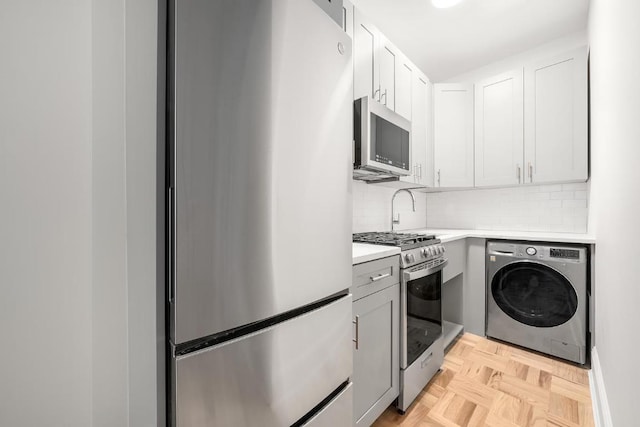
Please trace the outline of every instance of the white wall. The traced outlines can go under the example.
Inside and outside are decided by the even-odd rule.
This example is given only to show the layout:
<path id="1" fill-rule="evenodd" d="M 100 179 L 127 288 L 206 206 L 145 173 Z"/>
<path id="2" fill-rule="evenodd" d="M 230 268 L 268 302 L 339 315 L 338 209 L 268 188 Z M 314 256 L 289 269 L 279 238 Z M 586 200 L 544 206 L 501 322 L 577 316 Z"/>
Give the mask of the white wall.
<path id="1" fill-rule="evenodd" d="M 53 2 L 29 0 L 15 2 L 3 2 L 0 17 L 0 51 L 3 57 L 0 72 L 0 196 L 2 206 L 0 210 L 0 283 L 3 291 L 0 300 L 0 322 L 3 331 L 0 370 L 0 426 L 91 426 L 92 350 L 92 256 L 92 121 L 91 0 L 62 0 Z"/>
<path id="2" fill-rule="evenodd" d="M 127 260 L 127 240 L 125 153 L 125 115 L 123 109 L 125 100 L 124 51 L 125 42 L 124 19 L 124 2 L 94 0 L 93 5 L 93 130 L 93 202 L 92 211 L 94 228 L 93 239 L 93 371 L 92 419 L 94 427 L 126 426 L 129 407 L 128 388 L 129 369 L 128 363 Z"/>
<path id="3" fill-rule="evenodd" d="M 511 70 L 517 68 L 521 68 L 524 64 L 535 60 L 553 56 L 583 46 L 587 45 L 588 41 L 587 31 L 583 31 L 566 36 L 541 45 L 535 48 L 503 59 L 443 81 L 448 83 L 467 82 L 473 82 L 485 79 Z"/>
<path id="4" fill-rule="evenodd" d="M 157 98 L 158 24 L 158 0 L 93 1 L 93 148 L 93 373 L 93 426 L 161 426 L 164 421 L 164 385 L 162 376 L 164 369 L 162 334 L 164 330 L 163 307 L 158 310 L 158 298 L 164 301 L 162 289 L 157 292 L 156 248 L 162 248 L 163 242 L 156 242 L 158 222 L 156 216 L 157 188 L 157 104 L 164 101 Z M 158 184 L 164 188 L 161 176 Z"/>
<path id="5" fill-rule="evenodd" d="M 596 235 L 595 319 L 597 340 L 596 345 L 614 426 L 630 426 L 638 424 L 637 397 L 637 385 L 640 381 L 640 372 L 636 369 L 640 346 L 637 327 L 640 323 L 640 311 L 637 306 L 640 299 L 638 248 L 640 208 L 640 170 L 638 163 L 640 156 L 640 54 L 640 26 L 637 21 L 640 16 L 640 3 L 635 0 L 591 0 L 589 29 L 591 52 L 591 88 L 592 202 L 590 223 Z"/>
<path id="6" fill-rule="evenodd" d="M 588 212 L 588 183 L 582 183 L 515 187 L 492 189 L 480 189 L 434 193 L 427 193 L 427 228 L 458 229 L 509 230 L 555 232 L 570 232 L 583 233 L 587 232 Z"/>
<path id="7" fill-rule="evenodd" d="M 128 418 L 130 427 L 162 427 L 165 423 L 164 342 L 164 304 L 166 300 L 164 290 L 164 181 L 164 128 L 158 126 L 164 122 L 165 100 L 158 91 L 164 91 L 164 80 L 157 81 L 159 51 L 164 58 L 165 45 L 158 46 L 158 28 L 167 24 L 157 16 L 164 16 L 165 0 L 126 0 L 125 13 L 126 52 L 125 63 L 126 98 L 123 108 L 126 119 L 125 133 L 126 147 L 127 265 L 128 353 L 129 379 L 128 386 L 129 408 Z M 113 0 L 99 0 L 105 2 Z"/>
<path id="8" fill-rule="evenodd" d="M 3 296 L 0 300 L 0 322 L 5 326 L 3 358 L 0 367 L 0 426 L 160 426 L 164 424 L 163 343 L 162 291 L 157 292 L 158 264 L 156 249 L 164 244 L 156 241 L 159 222 L 156 211 L 158 162 L 162 163 L 162 153 L 157 151 L 158 121 L 157 77 L 158 9 L 164 7 L 155 0 L 83 0 L 47 2 L 29 0 L 7 4 L 0 15 L 0 50 L 4 55 L 0 72 L 0 157 L 3 185 L 1 191 L 2 254 L 0 268 Z"/>
<path id="9" fill-rule="evenodd" d="M 391 202 L 393 195 L 397 189 L 383 186 L 379 184 L 367 184 L 361 181 L 354 181 L 352 186 L 353 196 L 353 232 L 391 231 Z M 419 192 L 413 192 L 416 202 L 416 212 L 412 211 L 412 201 L 410 195 L 403 191 L 397 195 L 394 204 L 396 213 L 400 213 L 400 223 L 394 226 L 395 230 L 421 229 L 426 228 L 426 194 Z"/>

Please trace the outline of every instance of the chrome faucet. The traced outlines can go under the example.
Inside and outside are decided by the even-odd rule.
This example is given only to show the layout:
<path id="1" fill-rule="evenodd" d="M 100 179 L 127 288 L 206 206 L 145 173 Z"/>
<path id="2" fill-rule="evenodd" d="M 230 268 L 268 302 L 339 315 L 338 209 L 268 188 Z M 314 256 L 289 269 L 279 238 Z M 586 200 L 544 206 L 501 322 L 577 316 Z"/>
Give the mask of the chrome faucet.
<path id="1" fill-rule="evenodd" d="M 399 189 L 393 194 L 391 202 L 391 212 L 392 216 L 391 227 L 391 231 L 394 231 L 394 224 L 399 224 L 400 222 L 400 216 L 398 212 L 398 217 L 396 220 L 394 213 L 394 201 L 396 197 L 396 196 L 399 192 L 403 191 L 407 192 L 411 196 L 412 202 L 413 212 L 417 211 L 416 210 L 415 205 L 415 199 L 414 195 L 410 190 L 406 189 Z"/>

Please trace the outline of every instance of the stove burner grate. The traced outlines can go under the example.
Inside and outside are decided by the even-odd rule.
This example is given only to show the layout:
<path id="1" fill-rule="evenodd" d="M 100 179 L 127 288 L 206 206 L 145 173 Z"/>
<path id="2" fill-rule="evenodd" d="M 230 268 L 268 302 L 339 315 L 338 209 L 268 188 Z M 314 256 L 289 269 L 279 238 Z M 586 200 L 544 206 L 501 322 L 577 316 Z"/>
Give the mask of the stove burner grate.
<path id="1" fill-rule="evenodd" d="M 357 233 L 353 234 L 353 242 L 374 244 L 392 246 L 397 246 L 403 249 L 409 249 L 419 247 L 428 246 L 434 244 L 440 243 L 440 240 L 435 238 L 435 235 L 429 235 L 414 233 L 380 232 L 370 232 L 366 233 Z"/>

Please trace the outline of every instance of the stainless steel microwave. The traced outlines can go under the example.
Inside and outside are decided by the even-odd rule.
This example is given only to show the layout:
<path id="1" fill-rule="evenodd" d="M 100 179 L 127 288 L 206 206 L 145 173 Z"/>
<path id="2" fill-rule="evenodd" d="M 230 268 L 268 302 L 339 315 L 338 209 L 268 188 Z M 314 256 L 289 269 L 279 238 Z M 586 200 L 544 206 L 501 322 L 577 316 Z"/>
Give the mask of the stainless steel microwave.
<path id="1" fill-rule="evenodd" d="M 394 177 L 411 175 L 411 122 L 368 97 L 364 97 L 354 101 L 354 171 L 365 171 L 371 174 L 382 174 Z"/>

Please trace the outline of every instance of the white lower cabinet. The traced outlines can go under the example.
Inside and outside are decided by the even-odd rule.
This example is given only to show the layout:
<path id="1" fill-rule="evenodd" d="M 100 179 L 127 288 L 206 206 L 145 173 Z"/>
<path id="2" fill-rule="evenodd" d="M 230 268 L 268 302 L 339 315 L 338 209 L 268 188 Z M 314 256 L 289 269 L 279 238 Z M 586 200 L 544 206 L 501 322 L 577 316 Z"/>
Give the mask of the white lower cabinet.
<path id="1" fill-rule="evenodd" d="M 381 260 L 354 266 L 354 276 L 367 276 L 367 269 L 371 270 L 370 280 L 373 292 L 353 302 L 353 337 L 354 345 L 353 354 L 354 426 L 370 426 L 399 395 L 399 334 L 400 294 L 398 281 L 380 290 L 375 290 L 380 277 L 388 273 L 381 273 Z M 386 258 L 395 274 L 396 280 L 399 267 L 397 257 Z"/>

